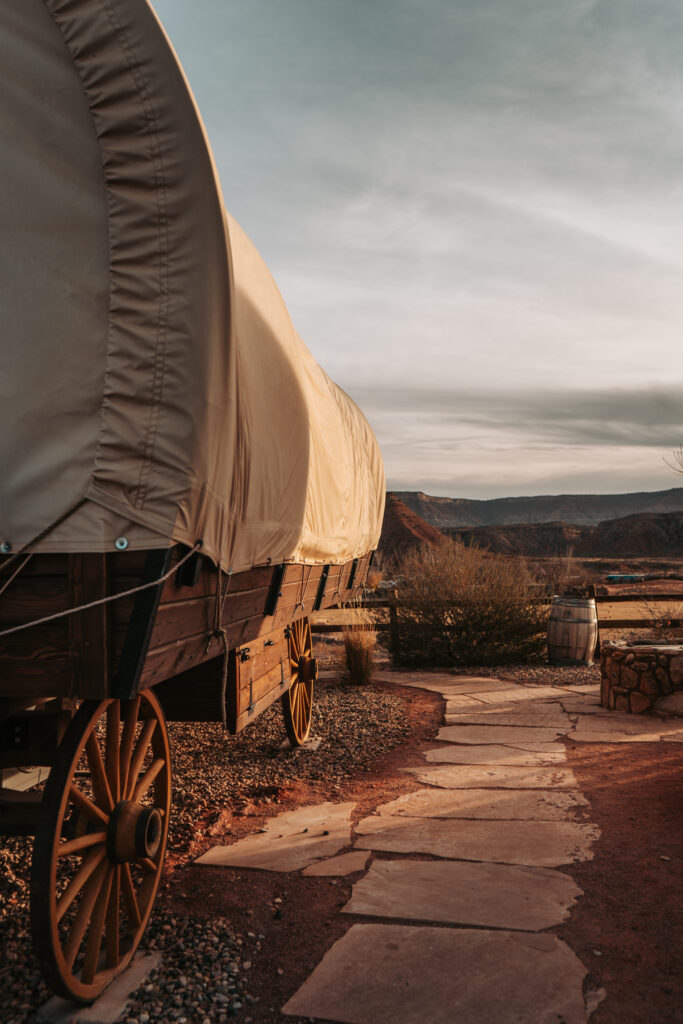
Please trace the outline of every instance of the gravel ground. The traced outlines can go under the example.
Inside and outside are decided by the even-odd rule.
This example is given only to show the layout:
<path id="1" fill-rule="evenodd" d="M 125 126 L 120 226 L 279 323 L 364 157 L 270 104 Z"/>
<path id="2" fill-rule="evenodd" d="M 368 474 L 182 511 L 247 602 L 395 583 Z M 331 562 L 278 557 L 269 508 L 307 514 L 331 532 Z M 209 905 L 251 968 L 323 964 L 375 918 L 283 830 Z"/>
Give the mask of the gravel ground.
<path id="1" fill-rule="evenodd" d="M 596 684 L 600 682 L 600 665 L 560 667 L 542 664 L 535 665 L 508 665 L 496 667 L 473 667 L 465 669 L 454 669 L 454 674 L 461 675 L 491 677 L 511 680 L 528 685 L 551 685 L 556 686 Z"/>
<path id="2" fill-rule="evenodd" d="M 344 782 L 402 742 L 409 732 L 403 695 L 380 685 L 360 688 L 325 678 L 317 684 L 311 735 L 322 740 L 317 750 L 282 749 L 285 733 L 278 701 L 237 737 L 225 736 L 217 723 L 169 723 L 174 765 L 174 802 L 169 841 L 169 861 L 173 867 L 183 866 L 212 835 L 230 835 L 231 828 L 225 828 L 225 808 L 231 809 L 230 824 L 255 815 L 277 813 L 279 803 L 295 790 L 297 783 L 318 787 L 332 798 L 343 798 Z M 188 917 L 167 910 L 165 894 L 174 881 L 164 882 L 142 947 L 164 952 L 163 966 L 138 990 L 128 1014 L 119 1019 L 134 1024 L 160 1024 L 171 1020 L 183 1024 L 220 1024 L 233 1018 L 249 1022 L 249 1006 L 256 1002 L 247 985 L 251 963 L 259 954 L 261 935 L 236 933 L 226 919 Z M 0 972 L 2 999 L 2 1024 L 25 1024 L 48 996 L 30 947 L 28 905 L 31 841 L 9 838 L 0 849 L 0 947 L 5 952 Z M 456 669 L 454 675 L 496 676 L 534 685 L 577 685 L 599 682 L 599 667 L 560 668 L 544 665 Z M 338 664 L 339 643 L 332 638 L 318 645 L 322 668 Z"/>
<path id="3" fill-rule="evenodd" d="M 300 782 L 324 782 L 333 787 L 401 741 L 408 730 L 401 696 L 379 688 L 360 688 L 326 679 L 317 683 L 310 736 L 321 740 L 318 750 L 282 749 L 285 733 L 279 700 L 236 737 L 224 735 L 220 725 L 209 723 L 170 723 L 169 729 L 174 757 L 174 810 L 169 839 L 169 850 L 182 850 L 218 820 L 224 807 L 230 807 L 234 813 L 250 811 L 256 806 L 279 802 L 279 789 Z"/>
<path id="4" fill-rule="evenodd" d="M 170 861 L 180 865 L 188 859 L 190 844 L 202 839 L 228 806 L 236 815 L 268 812 L 270 804 L 279 804 L 282 787 L 324 781 L 327 791 L 340 791 L 344 781 L 402 741 L 408 732 L 403 696 L 381 687 L 359 688 L 324 679 L 317 686 L 311 735 L 322 739 L 318 750 L 282 750 L 285 730 L 279 700 L 237 737 L 225 736 L 219 725 L 200 723 L 169 723 L 173 756 L 174 799 L 169 840 Z M 120 1019 L 145 1024 L 164 1024 L 168 1021 L 190 1024 L 219 1023 L 237 1015 L 246 1022 L 251 998 L 246 981 L 252 956 L 258 954 L 260 936 L 233 934 L 229 921 L 169 915 L 162 890 L 141 947 L 164 950 L 163 966 L 137 991 L 132 1012 Z M 31 840 L 12 837 L 0 846 L 0 948 L 5 953 L 0 968 L 1 1024 L 24 1024 L 49 995 L 42 981 L 30 944 L 28 910 Z"/>

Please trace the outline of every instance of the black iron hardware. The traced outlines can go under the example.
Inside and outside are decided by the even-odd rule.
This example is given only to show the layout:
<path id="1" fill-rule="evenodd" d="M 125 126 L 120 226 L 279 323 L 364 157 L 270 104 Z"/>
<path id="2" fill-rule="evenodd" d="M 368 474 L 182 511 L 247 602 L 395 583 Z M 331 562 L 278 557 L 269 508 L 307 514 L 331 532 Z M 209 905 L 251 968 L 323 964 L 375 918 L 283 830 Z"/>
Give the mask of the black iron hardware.
<path id="1" fill-rule="evenodd" d="M 197 585 L 201 572 L 202 564 L 201 560 L 202 556 L 197 552 L 182 565 L 178 570 L 175 577 L 175 583 L 176 587 L 193 587 Z M 188 549 L 183 546 L 180 550 L 181 557 L 186 554 Z"/>
<path id="2" fill-rule="evenodd" d="M 313 608 L 314 611 L 318 611 L 320 608 L 325 595 L 325 590 L 330 568 L 330 564 L 323 567 L 323 568 Z"/>
<path id="3" fill-rule="evenodd" d="M 282 589 L 286 568 L 286 564 L 282 563 L 274 568 L 273 573 L 264 611 L 264 615 L 271 616 L 275 614 L 278 602 L 282 594 Z"/>

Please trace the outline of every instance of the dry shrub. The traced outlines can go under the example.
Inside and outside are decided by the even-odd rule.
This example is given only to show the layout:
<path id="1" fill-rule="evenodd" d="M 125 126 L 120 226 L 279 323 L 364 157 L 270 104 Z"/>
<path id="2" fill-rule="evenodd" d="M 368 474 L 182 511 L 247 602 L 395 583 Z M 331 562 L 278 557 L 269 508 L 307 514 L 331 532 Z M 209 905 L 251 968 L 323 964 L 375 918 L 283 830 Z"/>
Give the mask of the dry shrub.
<path id="1" fill-rule="evenodd" d="M 669 600 L 659 601 L 655 597 L 641 599 L 641 610 L 644 619 L 648 622 L 649 628 L 646 634 L 640 634 L 640 638 L 663 642 L 679 641 L 681 630 L 679 624 L 683 618 L 683 603 Z"/>
<path id="2" fill-rule="evenodd" d="M 373 567 L 368 572 L 366 580 L 366 590 L 376 590 L 382 580 L 382 573 L 380 570 Z"/>
<path id="3" fill-rule="evenodd" d="M 534 601 L 534 581 L 523 561 L 489 554 L 476 548 L 454 543 L 436 549 L 425 547 L 411 551 L 406 555 L 402 567 L 397 610 L 390 627 L 390 649 L 395 663 L 408 666 L 427 665 L 440 666 L 485 665 L 538 660 L 545 650 L 548 606 Z"/>
<path id="4" fill-rule="evenodd" d="M 375 590 L 381 582 L 383 577 L 382 557 L 379 551 L 375 551 L 373 557 L 372 564 L 369 568 L 366 576 L 365 587 L 366 590 Z"/>
<path id="5" fill-rule="evenodd" d="M 344 644 L 346 677 L 350 683 L 361 686 L 369 684 L 372 680 L 374 672 L 376 637 L 374 630 L 374 625 L 368 613 L 357 605 L 351 605 L 348 609 L 349 613 L 348 622 L 344 623 L 342 630 Z"/>
<path id="6" fill-rule="evenodd" d="M 557 555 L 543 560 L 538 567 L 537 574 L 546 585 L 550 594 L 562 594 L 568 589 L 571 580 L 577 579 L 577 565 L 575 561 L 572 546 L 568 545 L 564 556 Z"/>

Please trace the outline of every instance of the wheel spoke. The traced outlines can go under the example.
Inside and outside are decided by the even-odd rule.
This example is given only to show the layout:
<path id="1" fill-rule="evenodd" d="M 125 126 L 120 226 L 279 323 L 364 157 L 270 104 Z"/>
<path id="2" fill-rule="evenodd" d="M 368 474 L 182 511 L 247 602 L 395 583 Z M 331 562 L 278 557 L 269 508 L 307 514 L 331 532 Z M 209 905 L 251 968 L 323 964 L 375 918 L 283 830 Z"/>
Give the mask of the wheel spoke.
<path id="1" fill-rule="evenodd" d="M 143 729 L 139 738 L 132 758 L 126 784 L 126 790 L 124 790 L 124 799 L 130 799 L 130 795 L 135 787 L 139 773 L 157 723 L 155 718 L 150 718 L 145 721 Z"/>
<path id="2" fill-rule="evenodd" d="M 87 984 L 91 984 L 95 977 L 102 941 L 113 878 L 116 868 L 110 864 L 106 875 L 101 886 L 94 909 L 87 940 L 82 972 L 82 981 Z"/>
<path id="3" fill-rule="evenodd" d="M 72 782 L 69 792 L 69 799 L 73 801 L 84 814 L 89 817 L 91 821 L 100 825 L 107 825 L 109 821 L 109 815 L 103 811 Z"/>
<path id="4" fill-rule="evenodd" d="M 302 686 L 302 702 L 305 715 L 307 718 L 311 710 L 312 704 L 312 695 L 307 686 Z"/>
<path id="5" fill-rule="evenodd" d="M 91 918 L 94 907 L 104 883 L 109 874 L 110 864 L 108 860 L 101 863 L 85 887 L 83 898 L 79 906 L 73 926 L 64 949 L 64 957 L 69 969 L 71 970 Z"/>
<path id="6" fill-rule="evenodd" d="M 103 859 L 106 853 L 106 848 L 102 845 L 99 849 L 95 849 L 84 860 L 81 866 L 71 879 L 56 905 L 56 921 L 59 923 L 71 904 Z"/>
<path id="7" fill-rule="evenodd" d="M 134 929 L 138 928 L 141 922 L 141 917 L 131 873 L 130 865 L 126 862 L 122 867 L 121 884 L 123 901 L 126 908 L 129 923 Z"/>
<path id="8" fill-rule="evenodd" d="M 68 855 L 77 854 L 84 850 L 97 845 L 106 843 L 107 831 L 97 831 L 90 833 L 86 833 L 73 839 L 60 844 L 57 848 L 57 857 L 60 858 Z"/>
<path id="9" fill-rule="evenodd" d="M 121 884 L 121 865 L 116 865 L 114 870 L 105 923 L 106 963 L 107 967 L 115 967 L 119 960 L 119 936 L 120 924 L 119 903 Z"/>
<path id="10" fill-rule="evenodd" d="M 91 731 L 86 741 L 85 748 L 92 779 L 96 802 L 110 812 L 114 806 L 114 802 L 108 781 L 101 752 L 95 732 Z"/>
<path id="11" fill-rule="evenodd" d="M 125 794 L 127 788 L 128 772 L 138 718 L 141 698 L 138 696 L 127 702 L 119 754 L 120 764 L 120 794 Z"/>
<path id="12" fill-rule="evenodd" d="M 156 758 L 147 769 L 138 782 L 131 796 L 131 800 L 138 803 L 145 795 L 159 774 L 165 768 L 165 762 L 163 758 Z"/>
<path id="13" fill-rule="evenodd" d="M 150 858 L 144 858 L 136 862 L 143 868 L 146 873 L 150 873 L 158 871 L 158 865 Z"/>
<path id="14" fill-rule="evenodd" d="M 120 742 L 120 704 L 119 700 L 114 700 L 107 709 L 106 742 L 106 772 L 115 805 L 120 800 L 120 794 L 119 750 Z"/>

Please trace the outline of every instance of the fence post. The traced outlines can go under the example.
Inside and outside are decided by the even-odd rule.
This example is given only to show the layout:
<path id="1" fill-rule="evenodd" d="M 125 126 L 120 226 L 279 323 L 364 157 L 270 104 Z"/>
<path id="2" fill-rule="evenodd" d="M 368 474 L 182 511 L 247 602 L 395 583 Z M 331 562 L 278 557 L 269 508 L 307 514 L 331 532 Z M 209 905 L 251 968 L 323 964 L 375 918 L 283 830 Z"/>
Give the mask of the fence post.
<path id="1" fill-rule="evenodd" d="M 389 603 L 390 621 L 390 631 L 393 633 L 397 625 L 397 615 L 398 595 L 398 591 L 394 589 Z"/>

